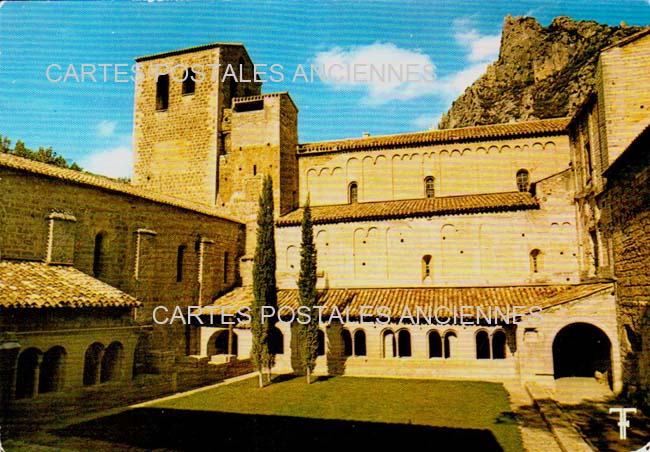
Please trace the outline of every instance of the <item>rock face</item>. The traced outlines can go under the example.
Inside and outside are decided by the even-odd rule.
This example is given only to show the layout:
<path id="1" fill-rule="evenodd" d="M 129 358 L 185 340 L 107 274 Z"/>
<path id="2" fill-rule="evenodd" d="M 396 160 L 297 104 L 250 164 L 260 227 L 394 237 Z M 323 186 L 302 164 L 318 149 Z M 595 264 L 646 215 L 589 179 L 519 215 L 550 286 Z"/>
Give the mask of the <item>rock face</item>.
<path id="1" fill-rule="evenodd" d="M 584 100 L 594 86 L 595 74 L 598 55 L 601 49 L 642 29 L 638 27 L 617 26 L 613 27 L 592 21 L 576 21 L 567 17 L 556 17 L 548 27 L 541 26 L 533 17 L 513 17 L 509 15 L 505 18 L 502 33 L 499 59 L 489 66 L 486 72 L 457 99 L 438 125 L 440 129 L 478 125 L 513 122 L 571 115 Z"/>

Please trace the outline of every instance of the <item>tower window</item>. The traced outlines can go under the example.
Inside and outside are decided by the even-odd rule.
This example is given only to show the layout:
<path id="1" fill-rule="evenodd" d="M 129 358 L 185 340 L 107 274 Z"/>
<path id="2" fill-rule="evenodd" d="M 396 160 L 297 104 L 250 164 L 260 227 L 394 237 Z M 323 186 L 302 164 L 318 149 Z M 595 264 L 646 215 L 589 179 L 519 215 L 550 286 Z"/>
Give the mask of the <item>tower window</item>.
<path id="1" fill-rule="evenodd" d="M 541 269 L 541 252 L 539 249 L 535 249 L 530 252 L 530 258 L 531 272 L 534 273 L 538 273 Z"/>
<path id="2" fill-rule="evenodd" d="M 349 184 L 348 193 L 348 201 L 350 204 L 359 202 L 358 201 L 358 186 L 356 182 L 352 182 Z"/>
<path id="3" fill-rule="evenodd" d="M 186 95 L 187 94 L 193 94 L 195 91 L 195 74 L 192 68 L 187 68 L 185 71 L 183 80 L 182 85 L 182 94 Z"/>
<path id="4" fill-rule="evenodd" d="M 425 190 L 425 194 L 426 198 L 433 198 L 435 194 L 434 183 L 434 178 L 431 176 L 429 176 L 424 179 Z"/>
<path id="5" fill-rule="evenodd" d="M 159 75 L 156 84 L 156 110 L 165 110 L 168 108 L 169 100 L 169 74 L 163 74 Z"/>
<path id="6" fill-rule="evenodd" d="M 520 192 L 524 192 L 528 191 L 529 187 L 529 173 L 526 169 L 521 169 L 517 172 L 516 177 L 516 181 L 518 189 Z"/>

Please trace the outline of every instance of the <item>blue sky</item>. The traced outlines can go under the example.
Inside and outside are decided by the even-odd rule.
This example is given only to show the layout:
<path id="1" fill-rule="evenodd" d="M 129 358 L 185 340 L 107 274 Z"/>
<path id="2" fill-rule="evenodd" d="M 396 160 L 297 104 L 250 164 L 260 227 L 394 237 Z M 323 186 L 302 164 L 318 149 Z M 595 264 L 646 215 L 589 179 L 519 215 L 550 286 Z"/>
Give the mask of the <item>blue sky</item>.
<path id="1" fill-rule="evenodd" d="M 81 64 L 133 64 L 134 57 L 216 41 L 244 43 L 255 63 L 283 65 L 284 82 L 264 84 L 263 92 L 289 91 L 300 110 L 299 135 L 301 142 L 361 136 L 364 130 L 376 135 L 428 129 L 459 95 L 497 56 L 501 28 L 505 14 L 535 16 L 544 26 L 559 15 L 617 25 L 624 20 L 630 25 L 650 25 L 649 0 L 529 1 L 494 2 L 490 1 L 319 1 L 269 2 L 236 1 L 202 2 L 0 2 L 0 134 L 22 140 L 30 147 L 48 146 L 92 171 L 114 176 L 129 174 L 130 164 L 134 83 L 115 82 L 113 70 L 108 70 L 109 81 L 76 83 L 74 78 L 53 84 L 45 75 L 50 64 L 73 65 L 79 70 Z M 428 84 L 414 85 L 291 81 L 296 66 L 336 62 L 386 64 L 409 62 L 435 65 L 436 80 Z"/>

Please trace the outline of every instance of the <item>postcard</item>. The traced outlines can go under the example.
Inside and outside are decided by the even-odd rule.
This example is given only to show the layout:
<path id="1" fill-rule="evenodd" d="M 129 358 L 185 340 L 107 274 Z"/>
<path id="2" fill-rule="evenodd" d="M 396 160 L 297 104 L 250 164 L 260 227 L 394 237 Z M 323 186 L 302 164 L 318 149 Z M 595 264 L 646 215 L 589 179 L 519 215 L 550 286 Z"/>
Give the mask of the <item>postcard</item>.
<path id="1" fill-rule="evenodd" d="M 650 451 L 650 48 L 650 4 L 644 0 L 552 2 L 338 1 L 244 1 L 0 2 L 0 451 L 296 451 L 315 450 Z"/>

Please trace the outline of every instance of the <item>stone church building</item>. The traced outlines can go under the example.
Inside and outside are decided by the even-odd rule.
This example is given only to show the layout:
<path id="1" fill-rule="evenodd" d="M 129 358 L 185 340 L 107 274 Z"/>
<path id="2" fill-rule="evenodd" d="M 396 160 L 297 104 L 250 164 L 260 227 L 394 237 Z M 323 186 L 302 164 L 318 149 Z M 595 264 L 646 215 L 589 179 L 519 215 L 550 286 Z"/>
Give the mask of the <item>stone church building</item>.
<path id="1" fill-rule="evenodd" d="M 278 299 L 287 316 L 298 304 L 301 206 L 310 198 L 318 257 L 319 302 L 326 316 L 345 311 L 345 318 L 322 323 L 317 373 L 435 378 L 536 381 L 553 387 L 555 379 L 570 376 L 597 377 L 614 391 L 647 389 L 650 377 L 647 272 L 650 256 L 643 246 L 647 229 L 646 151 L 650 118 L 650 33 L 646 30 L 604 50 L 599 57 L 597 89 L 573 117 L 310 143 L 298 142 L 298 108 L 288 93 L 262 93 L 260 83 L 242 81 L 253 79 L 253 63 L 242 44 L 216 43 L 137 58 L 145 74 L 135 87 L 133 182 L 129 184 L 0 154 L 0 400 L 5 411 L 88 405 L 101 398 L 125 401 L 159 395 L 245 371 L 251 344 L 250 330 L 245 324 L 154 322 L 154 318 L 176 318 L 176 310 L 204 321 L 212 311 L 232 313 L 250 304 L 258 200 L 263 178 L 269 174 L 274 182 Z M 295 327 L 284 316 L 273 336 L 278 372 L 297 371 Z M 437 312 L 436 320 L 403 321 L 404 312 Z M 219 78 L 194 77 L 206 65 L 221 64 Z M 222 77 L 228 63 L 244 78 Z"/>

